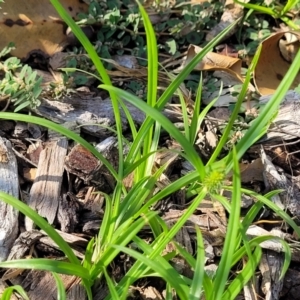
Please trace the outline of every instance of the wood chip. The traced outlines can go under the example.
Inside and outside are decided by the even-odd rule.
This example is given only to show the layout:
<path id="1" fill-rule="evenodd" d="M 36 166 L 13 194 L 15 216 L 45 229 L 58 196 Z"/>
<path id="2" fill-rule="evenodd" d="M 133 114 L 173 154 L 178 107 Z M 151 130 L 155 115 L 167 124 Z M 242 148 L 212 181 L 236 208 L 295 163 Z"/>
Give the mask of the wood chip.
<path id="1" fill-rule="evenodd" d="M 265 251 L 262 256 L 259 266 L 259 268 L 262 274 L 262 279 L 261 288 L 265 296 L 265 300 L 279 300 L 283 284 L 283 279 L 279 280 L 282 269 L 283 263 L 283 257 L 282 255 L 272 251 Z"/>
<path id="2" fill-rule="evenodd" d="M 7 193 L 16 198 L 19 198 L 19 186 L 18 173 L 17 162 L 10 142 L 4 138 L 0 138 L 0 191 Z M 0 201 L 0 261 L 6 260 L 8 255 L 15 240 L 19 229 L 18 226 L 18 218 L 19 212 L 10 205 Z"/>
<path id="3" fill-rule="evenodd" d="M 64 170 L 64 162 L 67 151 L 68 141 L 64 138 L 58 141 L 50 142 L 42 152 L 41 152 L 36 176 L 35 180 L 30 191 L 30 197 L 27 204 L 48 220 L 49 224 L 53 224 L 56 217 L 61 191 L 62 177 Z M 26 217 L 25 224 L 27 230 L 33 230 L 33 222 Z"/>
<path id="4" fill-rule="evenodd" d="M 41 105 L 34 111 L 39 115 L 51 120 L 56 123 L 75 122 L 79 125 L 83 125 L 82 130 L 92 135 L 97 136 L 102 138 L 111 136 L 111 131 L 106 128 L 115 126 L 115 119 L 111 100 L 109 99 L 103 100 L 99 97 L 92 98 L 91 96 L 85 97 L 84 96 L 80 97 L 75 95 L 70 98 L 66 97 L 60 101 L 56 101 L 43 99 Z M 125 102 L 125 104 L 128 109 L 131 116 L 136 124 L 141 125 L 145 118 L 145 115 L 137 108 Z M 168 109 L 163 111 L 166 117 L 172 121 L 177 121 L 181 120 L 182 116 L 181 114 L 173 110 Z M 128 128 L 127 119 L 121 108 L 121 120 L 124 131 Z"/>

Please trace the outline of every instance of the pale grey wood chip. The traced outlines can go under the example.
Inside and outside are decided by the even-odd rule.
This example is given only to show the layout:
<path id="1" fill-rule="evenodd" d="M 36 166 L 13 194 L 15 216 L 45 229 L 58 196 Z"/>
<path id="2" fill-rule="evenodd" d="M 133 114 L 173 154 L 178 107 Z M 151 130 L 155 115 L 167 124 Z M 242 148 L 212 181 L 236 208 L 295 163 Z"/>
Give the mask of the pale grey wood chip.
<path id="1" fill-rule="evenodd" d="M 274 140 L 288 140 L 300 137 L 300 95 L 296 92 L 290 89 L 286 94 L 281 103 L 279 109 L 278 113 L 272 123 L 267 134 L 259 141 Z M 259 99 L 259 104 L 266 104 L 271 99 L 272 95 L 264 96 Z"/>
<path id="2" fill-rule="evenodd" d="M 258 276 L 255 276 L 255 284 L 253 284 L 253 280 L 247 282 L 245 286 L 243 288 L 244 299 L 247 300 L 258 300 L 258 296 L 256 295 L 260 294 L 257 292 L 259 291 L 258 287 L 258 283 L 259 279 Z"/>
<path id="3" fill-rule="evenodd" d="M 41 216 L 46 218 L 50 224 L 53 224 L 56 217 L 61 191 L 62 178 L 64 170 L 64 163 L 67 152 L 68 140 L 64 138 L 58 141 L 54 141 L 49 143 L 40 155 L 36 177 L 30 192 L 30 197 L 27 204 L 38 212 Z M 25 223 L 26 229 L 29 230 L 33 229 L 33 222 L 26 217 Z"/>
<path id="4" fill-rule="evenodd" d="M 299 187 L 291 182 L 283 172 L 279 173 L 270 159 L 265 153 L 263 148 L 261 146 L 261 157 L 264 168 L 264 172 L 263 173 L 265 185 L 267 189 L 272 190 L 282 189 L 284 191 L 280 193 L 271 197 L 271 200 L 280 208 L 284 210 L 289 210 L 291 214 L 295 217 L 300 218 L 300 191 Z"/>
<path id="5" fill-rule="evenodd" d="M 20 197 L 19 196 L 19 185 L 17 163 L 15 156 L 12 150 L 12 147 L 10 142 L 4 138 L 0 138 L 0 191 L 7 193 L 16 198 Z M 19 213 L 12 206 L 0 201 L 0 261 L 6 260 L 9 253 L 18 233 L 18 217 Z"/>
<path id="6" fill-rule="evenodd" d="M 283 233 L 277 230 L 271 231 L 270 232 L 256 225 L 252 225 L 250 226 L 249 226 L 246 232 L 246 235 L 251 238 L 262 236 L 271 235 L 284 239 Z M 284 249 L 281 243 L 278 239 L 271 239 L 260 243 L 260 246 L 264 249 L 268 249 L 279 253 L 284 251 Z"/>
<path id="7" fill-rule="evenodd" d="M 161 294 L 156 288 L 152 286 L 149 286 L 145 288 L 141 288 L 137 289 L 140 291 L 140 296 L 142 300 L 162 300 L 166 298 L 163 298 Z"/>
<path id="8" fill-rule="evenodd" d="M 259 266 L 259 268 L 262 274 L 262 281 L 261 288 L 265 296 L 265 300 L 279 300 L 281 291 L 283 286 L 283 279 L 279 280 L 282 269 L 283 263 L 283 255 L 272 251 L 266 251 L 262 256 Z"/>
<path id="9" fill-rule="evenodd" d="M 56 101 L 43 99 L 41 105 L 34 111 L 39 115 L 58 123 L 75 122 L 79 125 L 85 125 L 81 127 L 83 131 L 88 132 L 89 134 L 103 138 L 104 137 L 111 136 L 111 131 L 106 128 L 115 126 L 114 110 L 113 109 L 111 100 L 109 98 L 104 100 L 98 96 L 93 98 L 90 96 L 86 97 L 77 95 L 71 97 L 67 97 L 61 101 Z M 124 102 L 135 123 L 140 125 L 145 120 L 145 114 L 134 106 L 126 102 Z M 167 109 L 162 112 L 172 121 L 177 121 L 182 118 L 181 114 L 173 110 Z M 121 120 L 124 131 L 128 128 L 128 124 L 127 119 L 122 109 L 121 110 Z"/>

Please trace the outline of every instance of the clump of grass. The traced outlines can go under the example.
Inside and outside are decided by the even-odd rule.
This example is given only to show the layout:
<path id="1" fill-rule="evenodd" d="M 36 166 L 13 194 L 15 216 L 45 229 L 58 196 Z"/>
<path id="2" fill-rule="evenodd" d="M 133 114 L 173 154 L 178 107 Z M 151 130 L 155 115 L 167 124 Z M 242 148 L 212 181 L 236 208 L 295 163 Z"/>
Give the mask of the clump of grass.
<path id="1" fill-rule="evenodd" d="M 103 162 L 115 178 L 117 183 L 113 193 L 105 196 L 106 203 L 104 217 L 98 235 L 88 243 L 84 260 L 80 262 L 70 247 L 49 224 L 27 205 L 7 194 L 0 192 L 1 200 L 13 206 L 29 217 L 52 238 L 68 259 L 67 263 L 48 259 L 37 259 L 8 261 L 0 263 L 0 267 L 47 270 L 53 272 L 58 288 L 58 297 L 65 300 L 65 291 L 56 273 L 76 275 L 81 278 L 89 299 L 93 299 L 92 288 L 97 279 L 104 277 L 111 293 L 105 299 L 125 299 L 130 285 L 145 276 L 159 276 L 166 282 L 167 299 L 171 299 L 173 291 L 182 299 L 198 299 L 203 295 L 207 300 L 234 299 L 254 274 L 262 253 L 260 243 L 266 240 L 275 238 L 269 236 L 250 239 L 246 238 L 245 233 L 262 206 L 266 205 L 286 221 L 300 237 L 300 229 L 288 215 L 269 200 L 274 192 L 263 195 L 241 188 L 240 172 L 238 162 L 248 148 L 256 142 L 266 131 L 269 121 L 299 70 L 300 62 L 300 52 L 296 57 L 291 67 L 273 97 L 243 137 L 224 159 L 218 160 L 219 154 L 226 142 L 245 96 L 250 78 L 259 56 L 259 49 L 249 69 L 235 108 L 219 143 L 207 164 L 204 165 L 193 146 L 198 128 L 208 109 L 200 113 L 201 91 L 201 80 L 195 106 L 196 110 L 191 123 L 188 123 L 187 110 L 183 109 L 185 124 L 185 133 L 181 133 L 161 112 L 172 95 L 178 90 L 181 83 L 208 51 L 222 39 L 234 24 L 223 31 L 212 41 L 188 64 L 159 97 L 157 95 L 158 60 L 156 38 L 150 21 L 143 7 L 139 5 L 143 20 L 147 38 L 148 82 L 147 103 L 135 96 L 113 86 L 107 73 L 95 50 L 81 30 L 68 15 L 57 0 L 50 0 L 60 15 L 71 28 L 84 47 L 94 64 L 103 83 L 99 86 L 110 93 L 115 115 L 117 136 L 119 145 L 119 170 L 114 170 L 110 163 L 87 142 L 76 134 L 52 122 L 40 118 L 11 113 L 0 113 L 0 118 L 35 123 L 59 132 L 84 146 Z M 193 257 L 177 244 L 177 250 L 194 271 L 193 279 L 183 276 L 169 263 L 174 254 L 162 256 L 163 251 L 206 196 L 210 196 L 222 203 L 229 214 L 228 226 L 221 259 L 214 278 L 210 278 L 204 270 L 204 249 L 201 231 L 197 228 L 197 257 Z M 193 165 L 194 170 L 178 179 L 154 195 L 153 191 L 156 183 L 166 166 L 163 166 L 153 173 L 154 156 L 158 149 L 158 144 L 161 128 L 167 131 L 182 147 L 181 155 Z M 162 219 L 151 209 L 152 205 L 183 188 L 186 188 L 188 197 L 192 200 L 184 213 L 172 227 L 168 228 Z M 135 258 L 135 262 L 122 279 L 116 283 L 110 278 L 107 268 L 121 251 Z M 123 158 L 122 126 L 119 107 L 123 108 L 129 123 L 133 138 L 128 154 Z M 138 131 L 125 105 L 125 101 L 139 108 L 147 117 Z M 240 220 L 240 201 L 242 192 L 258 200 L 241 222 Z M 153 239 L 150 245 L 137 235 L 146 223 L 152 230 Z M 230 271 L 245 256 L 247 262 L 232 281 L 229 280 Z M 128 192 L 121 181 L 133 171 L 134 181 L 132 188 Z M 288 245 L 280 239 L 285 248 L 285 261 L 281 276 L 286 272 L 290 259 L 290 251 Z M 223 180 L 226 174 L 232 170 L 234 175 L 232 186 L 225 186 Z M 219 194 L 220 189 L 232 190 L 232 198 L 230 202 Z M 139 250 L 132 250 L 127 246 L 133 242 Z"/>

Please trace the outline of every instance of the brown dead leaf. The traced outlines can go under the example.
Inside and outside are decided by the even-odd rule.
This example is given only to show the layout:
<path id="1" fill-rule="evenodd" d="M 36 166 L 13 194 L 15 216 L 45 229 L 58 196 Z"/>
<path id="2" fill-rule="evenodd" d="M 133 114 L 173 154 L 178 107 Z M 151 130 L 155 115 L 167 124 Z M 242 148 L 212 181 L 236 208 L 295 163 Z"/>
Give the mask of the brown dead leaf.
<path id="1" fill-rule="evenodd" d="M 239 166 L 241 174 L 241 179 L 243 183 L 250 183 L 254 181 L 263 181 L 263 174 L 264 168 L 263 170 L 263 165 L 260 158 L 257 159 L 250 163 L 240 163 Z M 228 173 L 227 178 L 227 179 L 232 180 L 232 175 L 233 175 L 232 171 Z"/>
<path id="2" fill-rule="evenodd" d="M 66 25 L 59 16 L 54 8 L 48 0 L 41 0 L 37 1 L 33 0 L 22 1 L 16 0 L 12 0 L 1 3 L 0 18 L 0 33 L 1 37 L 0 44 L 0 50 L 6 46 L 11 42 L 15 43 L 16 49 L 11 52 L 12 55 L 22 58 L 26 57 L 31 50 L 40 50 L 51 56 L 53 54 L 63 49 L 68 44 L 66 32 Z M 78 0 L 61 0 L 60 2 L 72 17 L 75 18 L 79 12 L 87 11 L 88 7 L 86 4 Z"/>
<path id="3" fill-rule="evenodd" d="M 255 69 L 254 83 L 255 83 L 257 89 L 261 95 L 266 95 L 273 94 L 282 80 L 290 66 L 293 59 L 299 48 L 300 43 L 299 42 L 300 34 L 294 31 L 292 32 L 279 32 L 274 34 L 262 42 L 262 48 L 258 63 Z M 299 72 L 291 87 L 291 89 L 297 86 L 300 82 L 300 74 Z M 291 43 L 289 36 L 291 33 L 294 36 Z"/>
<path id="4" fill-rule="evenodd" d="M 205 70 L 210 71 L 223 71 L 229 74 L 233 78 L 239 81 L 239 82 L 243 82 L 243 78 L 241 76 L 241 65 L 242 63 L 240 59 L 227 56 L 212 52 L 209 52 L 200 62 L 195 68 L 194 70 L 203 71 Z M 202 48 L 194 45 L 190 45 L 187 52 L 183 67 L 191 61 L 202 49 Z"/>

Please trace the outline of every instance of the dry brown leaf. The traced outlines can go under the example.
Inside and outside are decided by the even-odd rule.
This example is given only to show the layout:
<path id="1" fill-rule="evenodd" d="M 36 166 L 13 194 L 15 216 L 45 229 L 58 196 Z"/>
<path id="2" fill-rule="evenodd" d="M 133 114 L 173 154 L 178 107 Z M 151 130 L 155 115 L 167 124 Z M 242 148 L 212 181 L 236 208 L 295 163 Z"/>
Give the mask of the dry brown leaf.
<path id="1" fill-rule="evenodd" d="M 263 170 L 263 165 L 260 158 L 257 159 L 250 163 L 240 163 L 239 166 L 241 174 L 241 181 L 244 183 L 250 183 L 254 181 L 263 181 L 263 174 L 264 168 Z M 227 179 L 232 180 L 233 173 L 232 171 L 228 173 L 227 178 Z"/>
<path id="2" fill-rule="evenodd" d="M 257 65 L 255 69 L 254 78 L 254 82 L 257 89 L 261 95 L 268 95 L 273 94 L 282 80 L 289 68 L 295 54 L 294 52 L 299 48 L 299 42 L 300 34 L 293 31 L 292 34 L 297 37 L 295 41 L 291 43 L 284 38 L 288 32 L 279 32 L 274 34 L 262 42 L 262 48 L 260 56 Z M 299 72 L 290 89 L 296 88 L 295 87 L 300 84 L 300 74 Z"/>
<path id="3" fill-rule="evenodd" d="M 30 0 L 24 1 L 14 0 L 11 0 L 1 3 L 0 18 L 0 33 L 1 37 L 0 42 L 0 50 L 6 46 L 11 42 L 15 43 L 16 49 L 11 52 L 12 55 L 22 58 L 26 57 L 31 50 L 40 50 L 51 56 L 53 54 L 63 49 L 67 44 L 66 25 L 59 16 L 54 8 L 48 0 Z M 78 13 L 81 12 L 87 11 L 88 7 L 86 4 L 79 0 L 61 0 L 60 2 L 72 17 L 75 18 Z"/>
<path id="4" fill-rule="evenodd" d="M 218 54 L 213 52 L 209 52 L 195 68 L 194 70 L 202 71 L 206 70 L 213 71 L 223 71 L 229 73 L 231 77 L 239 81 L 239 82 L 243 82 L 243 78 L 241 76 L 241 65 L 242 63 L 240 59 L 231 57 L 224 55 Z M 202 48 L 194 45 L 190 45 L 188 49 L 187 54 L 183 67 L 191 61 L 202 49 Z"/>

